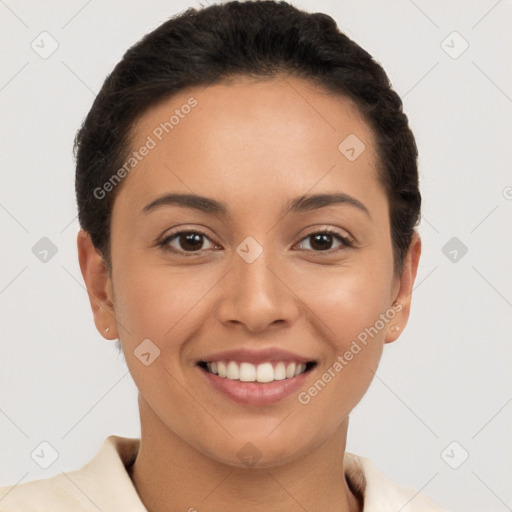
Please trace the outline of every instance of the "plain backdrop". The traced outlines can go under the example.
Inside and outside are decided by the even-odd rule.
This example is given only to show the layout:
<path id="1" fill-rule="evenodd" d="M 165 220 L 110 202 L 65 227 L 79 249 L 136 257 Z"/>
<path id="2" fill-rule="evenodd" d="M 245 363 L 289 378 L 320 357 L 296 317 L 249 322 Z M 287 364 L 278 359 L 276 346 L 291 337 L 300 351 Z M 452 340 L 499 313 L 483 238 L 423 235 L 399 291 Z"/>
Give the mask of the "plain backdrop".
<path id="1" fill-rule="evenodd" d="M 402 485 L 420 490 L 451 512 L 504 511 L 512 508 L 512 388 L 511 384 L 512 256 L 511 228 L 512 212 L 511 135 L 512 117 L 512 6 L 510 1 L 342 0 L 295 0 L 291 3 L 308 11 L 329 13 L 343 31 L 371 53 L 384 67 L 402 99 L 419 147 L 423 216 L 419 230 L 424 243 L 408 327 L 396 343 L 386 346 L 380 368 L 366 396 L 351 415 L 347 450 L 370 458 L 380 470 Z M 47 477 L 83 466 L 111 433 L 134 438 L 140 435 L 135 386 L 116 348 L 96 331 L 78 263 L 76 245 L 78 226 L 74 190 L 73 137 L 105 78 L 128 47 L 171 16 L 200 2 L 191 1 L 0 1 L 0 53 L 1 163 L 0 214 L 1 234 L 0 309 L 1 313 L 0 486 Z M 31 456 L 43 441 L 52 445 L 59 456 L 51 466 L 43 470 Z M 41 261 L 39 248 L 50 248 L 46 261 Z"/>

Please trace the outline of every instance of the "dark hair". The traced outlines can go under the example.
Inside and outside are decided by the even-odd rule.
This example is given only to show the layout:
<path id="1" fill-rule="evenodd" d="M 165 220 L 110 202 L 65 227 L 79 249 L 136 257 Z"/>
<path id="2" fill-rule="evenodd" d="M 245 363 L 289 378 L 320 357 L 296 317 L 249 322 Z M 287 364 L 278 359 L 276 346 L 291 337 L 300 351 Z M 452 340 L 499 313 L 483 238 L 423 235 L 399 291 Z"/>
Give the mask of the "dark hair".
<path id="1" fill-rule="evenodd" d="M 130 151 L 130 138 L 135 121 L 148 109 L 187 87 L 217 83 L 232 77 L 245 76 L 264 79 L 284 75 L 305 79 L 329 92 L 350 98 L 357 106 L 373 131 L 379 157 L 378 177 L 386 189 L 388 199 L 395 272 L 401 273 L 404 259 L 420 216 L 421 196 L 418 187 L 417 148 L 399 97 L 392 89 L 385 71 L 369 54 L 340 31 L 332 18 L 324 13 L 307 13 L 285 2 L 269 1 L 230 2 L 199 9 L 191 8 L 165 22 L 130 48 L 106 79 L 75 139 L 76 175 L 76 192 L 80 226 L 87 231 L 110 271 L 110 222 L 115 197 L 122 183 L 100 198 L 96 192 L 122 167 Z"/>

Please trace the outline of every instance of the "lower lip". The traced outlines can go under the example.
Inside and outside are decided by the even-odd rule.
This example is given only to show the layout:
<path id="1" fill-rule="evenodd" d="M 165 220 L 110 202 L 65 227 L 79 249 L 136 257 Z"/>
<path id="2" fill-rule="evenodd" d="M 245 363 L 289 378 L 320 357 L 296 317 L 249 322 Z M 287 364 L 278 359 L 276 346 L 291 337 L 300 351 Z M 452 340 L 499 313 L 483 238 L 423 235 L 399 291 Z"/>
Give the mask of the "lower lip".
<path id="1" fill-rule="evenodd" d="M 314 368 L 295 377 L 269 383 L 245 382 L 238 380 L 233 380 L 211 373 L 199 366 L 198 367 L 199 371 L 207 378 L 209 383 L 217 390 L 221 392 L 236 402 L 246 405 L 261 406 L 270 405 L 280 401 L 299 389 L 305 383 Z"/>

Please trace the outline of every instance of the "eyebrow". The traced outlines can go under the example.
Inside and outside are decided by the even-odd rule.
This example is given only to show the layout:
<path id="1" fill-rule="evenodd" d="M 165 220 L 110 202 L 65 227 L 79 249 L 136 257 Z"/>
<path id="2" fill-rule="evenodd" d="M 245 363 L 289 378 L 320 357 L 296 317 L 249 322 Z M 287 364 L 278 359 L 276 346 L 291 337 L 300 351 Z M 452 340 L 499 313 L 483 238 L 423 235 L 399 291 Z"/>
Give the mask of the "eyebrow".
<path id="1" fill-rule="evenodd" d="M 145 214 L 164 206 L 179 206 L 197 210 L 207 214 L 228 216 L 229 212 L 228 206 L 225 202 L 219 201 L 203 196 L 191 194 L 182 194 L 170 193 L 157 198 L 143 208 L 142 213 Z M 289 201 L 284 209 L 292 213 L 299 213 L 339 204 L 352 206 L 364 212 L 367 216 L 371 218 L 369 211 L 365 205 L 350 195 L 343 193 L 324 193 L 320 194 L 306 194 Z"/>

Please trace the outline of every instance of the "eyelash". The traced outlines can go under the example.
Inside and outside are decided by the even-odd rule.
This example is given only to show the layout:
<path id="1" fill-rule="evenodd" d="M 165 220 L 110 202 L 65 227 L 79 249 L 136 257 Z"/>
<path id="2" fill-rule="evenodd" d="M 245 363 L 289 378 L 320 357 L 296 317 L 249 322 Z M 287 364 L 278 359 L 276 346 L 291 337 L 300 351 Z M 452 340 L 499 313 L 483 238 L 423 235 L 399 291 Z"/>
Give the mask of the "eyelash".
<path id="1" fill-rule="evenodd" d="M 184 234 L 193 234 L 205 237 L 206 238 L 211 241 L 205 233 L 201 231 L 190 229 L 192 230 L 184 230 L 173 233 L 167 236 L 162 240 L 158 244 L 164 251 L 182 255 L 186 257 L 199 256 L 202 254 L 203 250 L 201 250 L 190 252 L 178 250 L 169 246 L 170 241 Z M 315 235 L 324 234 L 332 235 L 340 241 L 341 241 L 345 248 L 323 251 L 306 250 L 308 252 L 313 252 L 322 255 L 330 255 L 340 250 L 344 250 L 354 247 L 354 243 L 346 237 L 342 236 L 336 231 L 329 229 L 313 232 L 299 240 L 301 242 Z"/>

